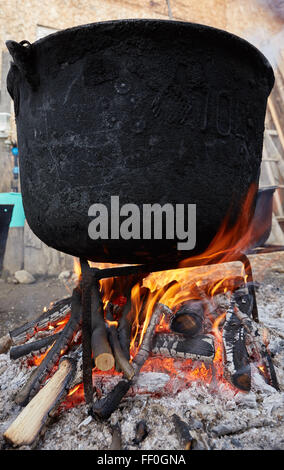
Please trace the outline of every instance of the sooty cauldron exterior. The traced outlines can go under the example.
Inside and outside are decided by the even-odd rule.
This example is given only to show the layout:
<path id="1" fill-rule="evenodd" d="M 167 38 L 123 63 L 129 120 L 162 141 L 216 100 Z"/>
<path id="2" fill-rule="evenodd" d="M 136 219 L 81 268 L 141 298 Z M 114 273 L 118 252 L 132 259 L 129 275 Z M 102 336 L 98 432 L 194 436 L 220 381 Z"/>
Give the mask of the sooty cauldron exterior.
<path id="1" fill-rule="evenodd" d="M 8 41 L 7 46 L 13 58 L 7 81 L 8 90 L 14 100 L 20 156 L 21 185 L 25 212 L 29 225 L 36 235 L 48 245 L 67 253 L 96 261 L 136 263 L 167 259 L 181 259 L 203 251 L 212 240 L 225 216 L 230 210 L 230 222 L 234 222 L 240 213 L 244 199 L 252 183 L 258 183 L 263 140 L 264 121 L 267 99 L 274 82 L 273 70 L 265 57 L 253 46 L 232 34 L 202 25 L 172 21 L 150 20 L 123 20 L 84 25 L 56 33 L 32 43 Z M 177 251 L 176 240 L 91 240 L 88 235 L 88 208 L 94 203 L 103 203 L 109 208 L 111 195 L 120 197 L 120 204 L 135 203 L 140 207 L 146 203 L 197 204 L 197 244 L 193 251 Z"/>

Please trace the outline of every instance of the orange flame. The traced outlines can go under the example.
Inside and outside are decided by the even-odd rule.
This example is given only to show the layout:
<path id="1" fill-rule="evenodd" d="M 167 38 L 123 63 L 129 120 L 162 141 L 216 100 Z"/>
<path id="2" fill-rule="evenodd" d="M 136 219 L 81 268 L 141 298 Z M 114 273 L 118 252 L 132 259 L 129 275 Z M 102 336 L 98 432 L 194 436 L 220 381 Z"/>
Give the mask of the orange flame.
<path id="1" fill-rule="evenodd" d="M 180 303 L 193 299 L 201 299 L 204 303 L 207 316 L 211 322 L 211 332 L 214 336 L 215 344 L 215 354 L 213 365 L 209 366 L 202 362 L 195 362 L 189 359 L 183 361 L 157 356 L 150 356 L 143 366 L 142 371 L 162 371 L 177 379 L 181 377 L 184 383 L 189 383 L 194 380 L 201 380 L 207 383 L 212 381 L 213 375 L 221 381 L 225 382 L 223 375 L 223 356 L 222 323 L 227 313 L 213 314 L 215 306 L 213 297 L 220 293 L 225 293 L 236 288 L 235 283 L 237 277 L 239 285 L 248 281 L 243 266 L 241 272 L 239 266 L 231 262 L 236 260 L 238 254 L 247 250 L 263 231 L 265 227 L 255 227 L 250 224 L 250 216 L 257 189 L 253 184 L 247 195 L 239 218 L 232 227 L 228 213 L 217 234 L 209 246 L 202 254 L 191 257 L 181 262 L 179 269 L 151 273 L 142 282 L 133 286 L 131 290 L 131 307 L 129 300 L 129 293 L 121 280 L 117 278 L 109 278 L 100 280 L 100 287 L 104 308 L 111 302 L 118 308 L 115 312 L 121 312 L 128 299 L 129 310 L 126 317 L 132 323 L 132 332 L 130 348 L 131 360 L 135 357 L 143 340 L 155 306 L 157 302 L 163 303 L 174 311 Z M 67 407 L 73 406 L 84 398 L 82 383 L 69 391 L 66 403 Z M 156 328 L 156 332 L 169 332 L 170 328 L 167 318 L 163 317 Z M 104 268 L 118 266 L 110 263 L 97 263 L 89 262 L 91 267 Z M 81 267 L 78 259 L 74 258 L 74 270 L 79 278 L 81 275 Z M 119 326 L 119 313 L 111 321 L 106 319 L 106 323 L 110 326 Z M 64 324 L 64 320 L 54 325 L 50 325 L 49 329 L 57 330 Z M 114 369 L 105 373 L 104 376 L 111 375 L 119 375 Z M 102 372 L 95 370 L 92 375 L 98 378 Z M 37 360 L 38 365 L 48 351 Z"/>

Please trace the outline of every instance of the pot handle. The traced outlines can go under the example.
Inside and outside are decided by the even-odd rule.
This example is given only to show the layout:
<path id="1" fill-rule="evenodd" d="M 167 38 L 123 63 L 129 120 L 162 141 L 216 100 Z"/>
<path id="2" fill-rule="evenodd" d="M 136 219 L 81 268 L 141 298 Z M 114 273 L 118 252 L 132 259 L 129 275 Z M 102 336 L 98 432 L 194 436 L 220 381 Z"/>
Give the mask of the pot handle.
<path id="1" fill-rule="evenodd" d="M 19 43 L 15 41 L 10 40 L 5 43 L 13 59 L 14 63 L 17 67 L 22 73 L 26 80 L 34 91 L 36 90 L 39 84 L 39 77 L 36 72 L 34 56 L 32 46 L 29 42 L 24 40 Z"/>

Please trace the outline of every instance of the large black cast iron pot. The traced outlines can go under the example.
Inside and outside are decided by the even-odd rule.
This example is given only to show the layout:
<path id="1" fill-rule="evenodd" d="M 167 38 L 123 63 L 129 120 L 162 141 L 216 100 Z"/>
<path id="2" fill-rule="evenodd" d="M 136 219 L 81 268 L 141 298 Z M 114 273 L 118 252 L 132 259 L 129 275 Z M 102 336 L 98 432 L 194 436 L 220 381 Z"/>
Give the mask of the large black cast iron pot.
<path id="1" fill-rule="evenodd" d="M 56 33 L 33 43 L 8 41 L 7 46 L 14 60 L 8 75 L 8 89 L 14 101 L 20 154 L 21 185 L 25 212 L 29 225 L 39 238 L 56 249 L 92 260 L 135 263 L 187 257 L 205 250 L 229 210 L 232 224 L 239 215 L 245 196 L 253 181 L 257 187 L 261 160 L 266 102 L 274 82 L 273 71 L 264 56 L 246 41 L 223 31 L 201 25 L 171 21 L 141 20 L 124 20 L 85 25 Z M 194 251 L 176 251 L 176 240 L 91 240 L 88 235 L 88 209 L 92 203 L 101 203 L 109 207 L 111 195 L 120 197 L 120 204 L 134 203 L 140 206 L 146 203 L 197 204 L 197 243 Z"/>

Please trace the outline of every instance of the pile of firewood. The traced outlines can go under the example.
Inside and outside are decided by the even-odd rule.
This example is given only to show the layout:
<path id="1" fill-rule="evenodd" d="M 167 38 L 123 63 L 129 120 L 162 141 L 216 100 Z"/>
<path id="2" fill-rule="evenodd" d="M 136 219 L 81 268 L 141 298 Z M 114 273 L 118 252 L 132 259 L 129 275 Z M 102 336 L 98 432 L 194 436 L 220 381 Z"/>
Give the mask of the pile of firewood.
<path id="1" fill-rule="evenodd" d="M 249 391 L 251 386 L 250 363 L 257 364 L 260 371 L 274 387 L 278 387 L 277 381 L 267 346 L 266 332 L 252 319 L 252 299 L 246 286 L 238 287 L 230 296 L 230 307 L 223 313 L 199 287 L 197 299 L 186 300 L 172 310 L 157 301 L 155 305 L 141 344 L 134 358 L 130 360 L 130 343 L 132 331 L 131 298 L 132 281 L 128 286 L 128 291 L 121 305 L 109 301 L 105 309 L 98 288 L 92 290 L 91 296 L 93 333 L 91 339 L 93 355 L 93 367 L 103 371 L 112 369 L 122 373 L 117 384 L 104 398 L 98 390 L 91 390 L 97 398 L 90 411 L 93 417 L 106 420 L 117 408 L 122 399 L 136 382 L 142 367 L 150 356 L 169 357 L 179 360 L 188 359 L 205 363 L 214 369 L 216 346 L 220 343 L 212 329 L 213 319 L 221 318 L 217 336 L 221 336 L 224 375 L 231 384 L 241 390 Z M 24 356 L 28 359 L 39 354 L 46 354 L 38 367 L 34 369 L 23 388 L 16 394 L 15 401 L 25 408 L 4 434 L 5 440 L 15 446 L 30 444 L 34 441 L 67 394 L 76 385 L 83 381 L 81 332 L 82 320 L 81 290 L 79 284 L 74 290 L 71 298 L 67 298 L 56 303 L 36 320 L 26 324 L 10 332 L 10 340 L 12 344 L 10 351 L 11 358 L 18 359 Z M 168 330 L 160 332 L 158 326 L 163 318 Z M 145 314 L 142 301 L 141 318 L 145 318 Z"/>

